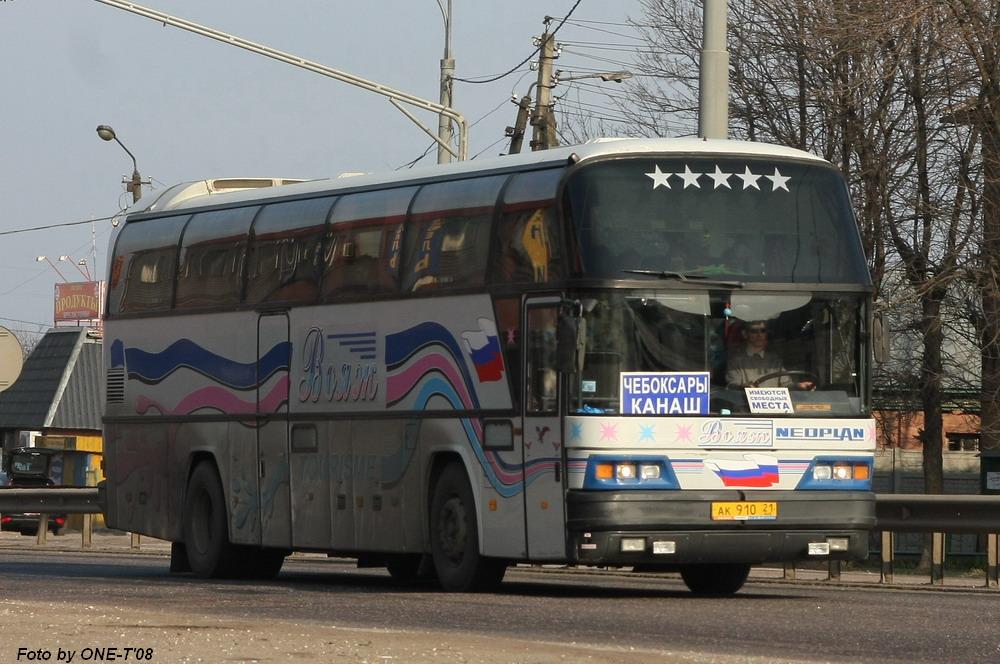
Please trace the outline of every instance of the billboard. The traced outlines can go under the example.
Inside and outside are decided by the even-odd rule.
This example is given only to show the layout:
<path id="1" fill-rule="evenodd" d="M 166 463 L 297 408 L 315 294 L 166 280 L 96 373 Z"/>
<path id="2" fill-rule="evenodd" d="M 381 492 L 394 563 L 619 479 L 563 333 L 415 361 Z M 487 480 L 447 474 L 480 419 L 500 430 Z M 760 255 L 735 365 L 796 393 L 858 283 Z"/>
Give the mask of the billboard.
<path id="1" fill-rule="evenodd" d="M 54 320 L 56 324 L 63 322 L 77 322 L 83 320 L 96 320 L 100 318 L 103 287 L 103 281 L 89 281 L 87 282 L 59 283 L 55 284 L 55 301 Z"/>

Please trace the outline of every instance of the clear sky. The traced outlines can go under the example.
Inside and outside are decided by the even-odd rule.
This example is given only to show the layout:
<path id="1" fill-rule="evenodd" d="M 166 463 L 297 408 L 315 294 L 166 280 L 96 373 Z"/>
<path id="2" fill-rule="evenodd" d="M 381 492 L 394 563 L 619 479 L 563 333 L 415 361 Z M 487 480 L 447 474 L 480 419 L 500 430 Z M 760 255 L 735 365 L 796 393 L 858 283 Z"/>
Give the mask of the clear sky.
<path id="1" fill-rule="evenodd" d="M 397 168 L 419 157 L 432 141 L 381 96 L 90 0 L 1 0 L 0 5 L 0 108 L 3 130 L 0 157 L 0 232 L 108 217 L 131 201 L 119 181 L 133 170 L 130 158 L 116 143 L 99 140 L 95 126 L 108 123 L 137 158 L 142 179 L 152 179 L 154 189 L 205 178 L 248 176 L 319 178 L 350 171 L 379 172 Z M 436 102 L 445 31 L 437 0 L 271 0 L 143 0 L 140 4 L 328 65 Z M 101 221 L 40 231 L 0 235 L 0 323 L 26 338 L 52 325 L 54 284 L 63 278 L 37 255 L 47 255 L 69 282 L 84 280 L 73 262 L 58 262 L 60 254 L 88 261 L 88 270 L 104 272 L 110 223 Z M 509 70 L 531 54 L 545 15 L 562 18 L 576 0 L 453 0 L 453 53 L 459 78 L 483 78 Z M 625 24 L 628 17 L 640 19 L 638 0 L 582 0 L 556 39 L 567 44 L 555 66 L 573 74 L 628 69 L 635 32 Z M 525 64 L 515 73 L 491 84 L 455 83 L 454 106 L 471 122 L 469 156 L 493 157 L 508 149 L 503 129 L 514 122 L 516 107 L 509 101 L 512 92 L 522 96 L 536 75 Z M 601 84 L 592 80 L 561 86 L 585 112 L 614 115 L 594 92 Z M 425 123 L 436 130 L 436 116 L 418 110 Z M 436 162 L 434 149 L 419 164 Z"/>

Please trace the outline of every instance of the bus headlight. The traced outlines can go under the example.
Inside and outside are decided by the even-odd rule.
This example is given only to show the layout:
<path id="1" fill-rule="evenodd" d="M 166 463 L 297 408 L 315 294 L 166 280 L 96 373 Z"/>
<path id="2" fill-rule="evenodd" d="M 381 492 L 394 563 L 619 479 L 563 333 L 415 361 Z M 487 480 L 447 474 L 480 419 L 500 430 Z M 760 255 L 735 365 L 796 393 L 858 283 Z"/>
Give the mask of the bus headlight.
<path id="1" fill-rule="evenodd" d="M 871 461 L 867 459 L 845 458 L 828 458 L 817 459 L 812 463 L 811 471 L 804 475 L 797 488 L 802 489 L 835 489 L 870 490 L 872 467 Z"/>
<path id="2" fill-rule="evenodd" d="M 616 478 L 619 480 L 635 480 L 637 476 L 636 467 L 635 463 L 620 463 L 616 465 Z"/>
<path id="3" fill-rule="evenodd" d="M 668 458 L 649 455 L 640 455 L 619 457 L 608 455 L 593 455 L 588 458 L 584 476 L 583 488 L 604 490 L 623 489 L 680 489 L 679 485 Z"/>
<path id="4" fill-rule="evenodd" d="M 640 476 L 642 480 L 660 479 L 661 474 L 660 465 L 651 464 L 642 464 L 640 467 Z"/>

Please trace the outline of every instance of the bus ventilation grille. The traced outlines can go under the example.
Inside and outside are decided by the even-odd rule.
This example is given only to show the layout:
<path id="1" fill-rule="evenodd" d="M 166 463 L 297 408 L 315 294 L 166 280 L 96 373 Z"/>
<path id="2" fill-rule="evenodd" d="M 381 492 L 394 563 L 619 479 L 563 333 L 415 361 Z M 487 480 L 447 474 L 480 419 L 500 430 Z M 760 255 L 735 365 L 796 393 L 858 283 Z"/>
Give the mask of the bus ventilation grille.
<path id="1" fill-rule="evenodd" d="M 106 391 L 106 398 L 108 403 L 124 403 L 125 381 L 125 372 L 124 368 L 109 369 L 107 374 Z"/>

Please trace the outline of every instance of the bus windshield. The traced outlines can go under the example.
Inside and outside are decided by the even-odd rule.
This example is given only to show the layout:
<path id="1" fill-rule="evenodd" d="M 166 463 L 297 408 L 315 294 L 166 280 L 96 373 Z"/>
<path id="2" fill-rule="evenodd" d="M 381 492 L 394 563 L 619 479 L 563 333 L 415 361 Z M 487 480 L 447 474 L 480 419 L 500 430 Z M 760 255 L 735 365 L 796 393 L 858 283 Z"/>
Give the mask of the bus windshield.
<path id="1" fill-rule="evenodd" d="M 638 372 L 653 375 L 702 375 L 710 384 L 709 413 L 719 415 L 750 412 L 745 387 L 786 387 L 796 413 L 814 416 L 858 416 L 868 412 L 864 402 L 862 326 L 864 320 L 863 297 L 858 294 L 812 292 L 779 293 L 735 291 L 613 290 L 579 297 L 587 324 L 583 369 L 570 389 L 569 412 L 573 414 L 682 414 L 631 408 L 620 398 L 623 373 Z"/>
<path id="2" fill-rule="evenodd" d="M 584 277 L 654 279 L 659 271 L 742 281 L 870 284 L 846 188 L 840 175 L 830 165 L 729 156 L 713 158 L 636 158 L 607 160 L 580 167 L 566 182 L 565 199 L 579 249 L 578 273 Z"/>

